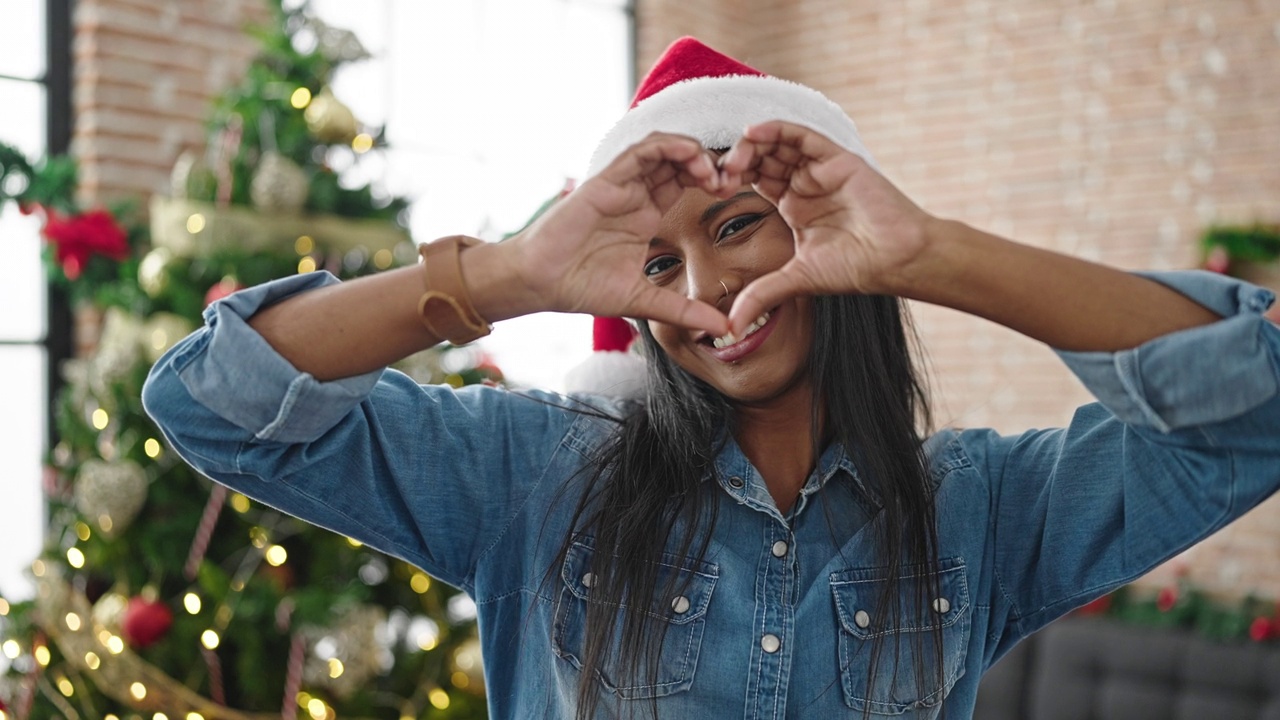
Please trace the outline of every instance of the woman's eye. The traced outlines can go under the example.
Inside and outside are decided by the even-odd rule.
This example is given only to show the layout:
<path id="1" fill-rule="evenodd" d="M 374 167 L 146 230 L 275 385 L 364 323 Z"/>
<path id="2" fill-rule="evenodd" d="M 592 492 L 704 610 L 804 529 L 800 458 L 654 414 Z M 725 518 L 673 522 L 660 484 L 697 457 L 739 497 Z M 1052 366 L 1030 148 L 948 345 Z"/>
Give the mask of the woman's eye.
<path id="1" fill-rule="evenodd" d="M 646 277 L 653 278 L 661 274 L 676 265 L 678 261 L 674 257 L 668 256 L 661 256 L 651 260 L 644 266 L 644 273 Z"/>
<path id="2" fill-rule="evenodd" d="M 763 215 L 755 214 L 749 214 L 736 217 L 730 220 L 721 227 L 718 239 L 723 239 L 736 234 L 744 230 L 760 220 Z"/>

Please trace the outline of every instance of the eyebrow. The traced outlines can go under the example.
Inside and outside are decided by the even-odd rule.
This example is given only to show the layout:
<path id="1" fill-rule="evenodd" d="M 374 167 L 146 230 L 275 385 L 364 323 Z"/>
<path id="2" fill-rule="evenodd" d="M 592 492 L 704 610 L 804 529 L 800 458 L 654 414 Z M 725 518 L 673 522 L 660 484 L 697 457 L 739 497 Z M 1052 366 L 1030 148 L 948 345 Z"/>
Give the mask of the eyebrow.
<path id="1" fill-rule="evenodd" d="M 748 190 L 739 193 L 725 200 L 716 202 L 707 207 L 702 214 L 700 218 L 700 224 L 705 224 L 724 209 L 745 198 L 758 195 L 753 191 Z"/>

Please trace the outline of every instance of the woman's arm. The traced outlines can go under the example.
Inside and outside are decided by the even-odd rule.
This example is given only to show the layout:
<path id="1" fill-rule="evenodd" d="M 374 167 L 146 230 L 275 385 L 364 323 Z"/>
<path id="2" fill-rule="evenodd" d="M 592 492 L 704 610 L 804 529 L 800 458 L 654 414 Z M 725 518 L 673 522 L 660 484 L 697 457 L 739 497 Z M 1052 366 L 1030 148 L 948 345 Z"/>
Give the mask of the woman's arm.
<path id="1" fill-rule="evenodd" d="M 706 151 L 693 139 L 656 133 L 631 148 L 522 233 L 504 244 L 475 246 L 460 253 L 460 272 L 476 311 L 489 323 L 539 311 L 584 312 L 602 316 L 643 317 L 724 334 L 728 321 L 716 308 L 649 283 L 641 272 L 649 242 L 662 215 L 689 186 L 720 193 L 720 175 Z M 424 327 L 416 311 L 424 289 L 422 268 L 405 268 L 299 294 L 257 312 L 249 323 L 292 366 L 322 381 L 354 376 L 376 369 L 441 341 Z"/>
<path id="2" fill-rule="evenodd" d="M 863 160 L 810 129 L 776 121 L 749 128 L 737 146 L 720 159 L 727 183 L 748 182 L 775 204 L 796 233 L 796 256 L 780 270 L 760 278 L 739 295 L 729 316 L 736 330 L 788 295 L 858 293 L 891 294 L 951 307 L 998 322 L 1059 349 L 1079 351 L 1113 351 L 1132 348 L 1162 335 L 1215 321 L 1220 316 L 1182 295 L 1154 281 L 1086 261 L 1005 240 L 953 221 L 940 220 L 924 212 Z"/>

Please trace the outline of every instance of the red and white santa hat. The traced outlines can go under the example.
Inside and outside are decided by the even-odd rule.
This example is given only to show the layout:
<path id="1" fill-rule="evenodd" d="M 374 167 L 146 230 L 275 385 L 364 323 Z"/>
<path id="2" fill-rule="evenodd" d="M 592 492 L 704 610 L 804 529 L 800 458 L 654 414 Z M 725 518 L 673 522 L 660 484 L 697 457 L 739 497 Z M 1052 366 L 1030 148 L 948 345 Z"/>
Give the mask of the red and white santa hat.
<path id="1" fill-rule="evenodd" d="M 692 136 L 709 149 L 727 149 L 735 143 L 746 126 L 779 119 L 814 129 L 874 166 L 874 160 L 863 144 L 853 121 L 841 107 L 813 88 L 766 74 L 713 49 L 693 37 L 683 37 L 668 47 L 640 84 L 629 110 L 602 139 L 590 162 L 587 177 L 594 176 L 629 147 L 656 131 Z M 634 397 L 643 394 L 644 363 L 629 347 L 636 334 L 628 321 L 620 318 L 597 318 L 595 322 L 596 353 L 566 376 L 567 391 Z"/>

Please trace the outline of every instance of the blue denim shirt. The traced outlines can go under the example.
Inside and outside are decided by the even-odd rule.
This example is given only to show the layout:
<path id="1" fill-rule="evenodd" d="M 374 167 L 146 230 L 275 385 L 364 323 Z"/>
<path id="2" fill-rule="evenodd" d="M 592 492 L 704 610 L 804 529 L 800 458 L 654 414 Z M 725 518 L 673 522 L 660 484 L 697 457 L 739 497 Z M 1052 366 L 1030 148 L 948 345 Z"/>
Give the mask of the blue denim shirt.
<path id="1" fill-rule="evenodd" d="M 686 580 L 682 598 L 656 598 L 652 610 L 670 622 L 655 683 L 628 684 L 603 673 L 601 716 L 615 716 L 654 699 L 662 718 L 821 718 L 875 716 L 970 717 L 981 674 L 1017 642 L 1064 613 L 1137 577 L 1241 515 L 1280 487 L 1280 331 L 1260 316 L 1274 298 L 1265 290 L 1206 272 L 1151 275 L 1223 316 L 1223 320 L 1116 353 L 1059 353 L 1100 402 L 1080 407 L 1067 427 L 1006 436 L 984 429 L 942 431 L 926 442 L 937 499 L 941 555 L 940 594 L 924 627 L 904 627 L 907 635 L 940 625 L 944 643 L 942 680 L 917 683 L 909 669 L 890 682 L 893 662 L 880 662 L 881 675 L 868 693 L 868 622 L 887 571 L 868 542 L 878 510 L 843 451 L 827 450 L 790 513 L 779 513 L 759 474 L 732 441 L 718 456 L 719 521 L 703 562 L 668 555 L 668 570 Z M 263 305 L 337 280 L 317 272 L 245 290 L 210 306 L 203 327 L 168 352 L 154 368 L 143 393 L 146 406 L 182 457 L 208 475 L 258 500 L 404 559 L 472 595 L 478 608 L 490 710 L 494 718 L 571 717 L 580 665 L 591 542 L 576 544 L 548 583 L 544 581 L 575 504 L 561 489 L 608 433 L 611 423 L 566 409 L 567 400 L 551 393 L 518 393 L 485 387 L 421 386 L 392 369 L 325 383 L 297 371 L 244 322 Z M 912 662 L 910 640 L 900 643 L 904 662 Z M 901 592 L 914 593 L 914 579 L 906 572 Z"/>

